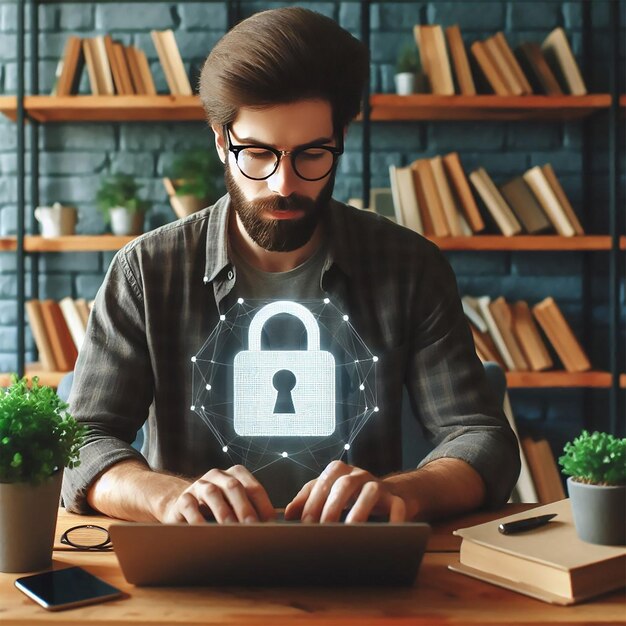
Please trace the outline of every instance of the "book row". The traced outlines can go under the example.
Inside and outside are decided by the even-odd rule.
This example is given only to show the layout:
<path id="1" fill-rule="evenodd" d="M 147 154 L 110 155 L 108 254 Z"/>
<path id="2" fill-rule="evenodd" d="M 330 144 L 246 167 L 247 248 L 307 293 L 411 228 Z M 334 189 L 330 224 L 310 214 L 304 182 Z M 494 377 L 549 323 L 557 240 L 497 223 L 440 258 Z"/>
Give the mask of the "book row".
<path id="1" fill-rule="evenodd" d="M 531 308 L 524 300 L 509 304 L 504 297 L 493 299 L 487 296 L 476 298 L 466 295 L 462 299 L 463 310 L 469 322 L 478 356 L 484 361 L 496 361 L 506 370 L 515 371 L 544 371 L 554 367 L 554 363 L 547 346 L 551 345 L 567 372 L 580 372 L 589 370 L 591 366 L 588 358 L 554 299 L 549 296 Z M 548 343 L 547 345 L 534 321 L 536 320 Z"/>
<path id="2" fill-rule="evenodd" d="M 74 299 L 67 297 L 58 302 L 49 299 L 45 300 L 33 300 L 27 301 L 25 306 L 29 324 L 39 354 L 41 369 L 45 371 L 64 372 L 73 370 L 77 356 L 85 336 L 90 309 L 93 303 L 82 299 Z"/>
<path id="3" fill-rule="evenodd" d="M 517 96 L 534 94 L 557 95 L 584 95 L 588 92 L 564 30 L 558 26 L 541 42 L 522 42 L 514 53 L 502 31 L 481 41 L 474 41 L 469 48 L 480 78 L 484 78 L 485 88 L 498 95 L 513 95 Z M 477 94 L 476 82 L 459 27 L 454 25 L 444 29 L 439 25 L 415 25 L 414 36 L 420 55 L 422 70 L 428 81 L 429 90 L 434 94 L 451 95 L 458 93 L 465 95 Z"/>
<path id="4" fill-rule="evenodd" d="M 113 40 L 109 34 L 90 38 L 68 37 L 63 54 L 57 66 L 56 83 L 51 95 L 65 96 L 77 94 L 83 68 L 86 64 L 90 88 L 93 95 L 157 95 L 153 78 L 145 52 L 136 46 L 127 46 Z M 172 29 L 162 31 L 150 31 L 171 95 L 192 95 L 192 90 Z"/>
<path id="5" fill-rule="evenodd" d="M 506 236 L 522 234 L 556 233 L 566 237 L 583 235 L 584 231 L 568 198 L 551 165 L 536 166 L 498 187 L 484 168 L 480 167 L 466 175 L 457 152 L 442 156 L 418 159 L 406 167 L 390 166 L 389 173 L 393 206 L 396 222 L 428 237 L 433 236 L 439 237 L 471 235 L 484 230 L 486 226 L 469 183 L 473 188 L 499 231 Z"/>

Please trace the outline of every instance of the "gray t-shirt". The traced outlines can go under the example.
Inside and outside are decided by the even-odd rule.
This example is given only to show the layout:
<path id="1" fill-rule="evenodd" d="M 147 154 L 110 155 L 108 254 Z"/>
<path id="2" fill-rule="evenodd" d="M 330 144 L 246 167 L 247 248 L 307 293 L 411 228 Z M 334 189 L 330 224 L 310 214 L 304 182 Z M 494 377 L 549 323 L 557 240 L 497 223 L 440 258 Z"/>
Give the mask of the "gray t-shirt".
<path id="1" fill-rule="evenodd" d="M 232 294 L 236 298 L 247 300 L 270 301 L 281 300 L 300 301 L 320 299 L 324 296 L 320 284 L 322 272 L 328 251 L 326 245 L 322 245 L 310 258 L 294 269 L 284 272 L 266 272 L 251 265 L 231 248 L 229 254 L 235 266 L 236 279 Z M 256 472 L 255 476 L 265 488 L 274 506 L 282 508 L 288 504 L 305 483 L 318 475 L 299 463 L 285 463 L 271 464 Z M 263 344 L 269 349 L 299 349 L 302 334 L 301 323 L 294 319 L 282 319 L 281 323 L 273 324 L 267 323 L 263 330 Z"/>

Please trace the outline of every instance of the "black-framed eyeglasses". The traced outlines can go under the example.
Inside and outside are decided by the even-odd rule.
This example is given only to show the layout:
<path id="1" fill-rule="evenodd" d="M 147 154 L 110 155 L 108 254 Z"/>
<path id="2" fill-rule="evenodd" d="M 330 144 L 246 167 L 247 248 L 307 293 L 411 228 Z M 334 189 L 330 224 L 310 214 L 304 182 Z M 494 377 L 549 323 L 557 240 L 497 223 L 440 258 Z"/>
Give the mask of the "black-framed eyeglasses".
<path id="1" fill-rule="evenodd" d="M 300 178 L 307 181 L 315 181 L 323 179 L 331 173 L 340 155 L 344 152 L 343 140 L 339 132 L 337 147 L 312 145 L 300 147 L 291 151 L 279 150 L 272 147 L 259 144 L 255 145 L 233 145 L 228 125 L 223 125 L 223 133 L 227 140 L 227 149 L 234 154 L 237 165 L 241 173 L 247 178 L 254 180 L 264 180 L 272 176 L 278 168 L 281 160 L 286 155 L 290 156 L 293 169 Z"/>
<path id="2" fill-rule="evenodd" d="M 60 539 L 61 543 L 68 545 L 78 550 L 91 551 L 112 550 L 112 545 L 109 533 L 106 528 L 96 525 L 79 525 L 68 529 L 62 535 Z"/>

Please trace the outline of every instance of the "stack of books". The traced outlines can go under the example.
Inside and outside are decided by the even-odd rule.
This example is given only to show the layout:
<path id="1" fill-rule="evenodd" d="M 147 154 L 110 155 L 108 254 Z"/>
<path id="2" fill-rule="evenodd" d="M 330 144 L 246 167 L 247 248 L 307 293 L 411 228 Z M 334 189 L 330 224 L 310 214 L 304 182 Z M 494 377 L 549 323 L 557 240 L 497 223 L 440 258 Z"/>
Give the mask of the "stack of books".
<path id="1" fill-rule="evenodd" d="M 472 42 L 470 50 L 487 90 L 499 95 L 527 95 L 534 94 L 557 95 L 586 95 L 587 89 L 563 28 L 557 27 L 541 42 L 522 42 L 515 54 L 502 31 L 484 40 Z M 419 50 L 423 71 L 428 80 L 431 92 L 440 95 L 475 95 L 477 91 L 476 83 L 459 27 L 455 25 L 445 29 L 445 37 L 442 25 L 416 25 L 413 30 L 416 43 Z"/>
<path id="2" fill-rule="evenodd" d="M 41 369 L 45 371 L 64 372 L 73 370 L 77 356 L 85 336 L 91 304 L 84 299 L 74 299 L 67 297 L 58 302 L 51 300 L 31 300 L 26 303 L 26 310 L 29 323 L 36 346 L 39 353 Z"/>
<path id="3" fill-rule="evenodd" d="M 613 590 L 626 586 L 626 547 L 597 545 L 582 541 L 578 536 L 574 524 L 570 501 L 563 499 L 557 502 L 525 512 L 475 526 L 456 530 L 454 534 L 462 538 L 458 564 L 450 565 L 450 569 L 501 587 L 547 602 L 560 605 L 573 604 Z M 550 522 L 538 528 L 521 533 L 509 535 L 500 533 L 498 528 L 501 523 L 548 514 L 557 514 Z"/>
<path id="4" fill-rule="evenodd" d="M 466 236 L 485 230 L 485 223 L 470 187 L 470 182 L 499 232 L 506 236 L 522 234 L 538 234 L 555 232 L 562 236 L 570 237 L 584 234 L 584 230 L 551 165 L 536 166 L 498 187 L 482 166 L 469 173 L 469 183 L 457 152 L 442 156 L 419 159 L 407 167 L 390 166 L 389 171 L 396 222 L 428 237 Z"/>
<path id="5" fill-rule="evenodd" d="M 113 40 L 110 35 L 85 38 L 70 36 L 67 40 L 63 55 L 57 66 L 56 82 L 51 95 L 64 96 L 77 94 L 83 68 L 86 64 L 90 88 L 93 95 L 156 95 L 155 84 L 145 52 L 136 46 L 127 46 Z M 160 60 L 170 92 L 175 95 L 193 95 L 173 31 L 151 31 L 152 38 Z"/>
<path id="6" fill-rule="evenodd" d="M 483 362 L 496 361 L 507 371 L 546 371 L 555 366 L 546 344 L 534 320 L 538 322 L 544 336 L 552 347 L 568 372 L 577 372 L 588 371 L 591 367 L 589 360 L 553 297 L 548 297 L 531 308 L 526 302 L 520 301 L 510 304 L 502 297 L 491 299 L 488 295 L 476 298 L 466 295 L 462 299 L 463 309 L 468 320 L 478 355 Z"/>

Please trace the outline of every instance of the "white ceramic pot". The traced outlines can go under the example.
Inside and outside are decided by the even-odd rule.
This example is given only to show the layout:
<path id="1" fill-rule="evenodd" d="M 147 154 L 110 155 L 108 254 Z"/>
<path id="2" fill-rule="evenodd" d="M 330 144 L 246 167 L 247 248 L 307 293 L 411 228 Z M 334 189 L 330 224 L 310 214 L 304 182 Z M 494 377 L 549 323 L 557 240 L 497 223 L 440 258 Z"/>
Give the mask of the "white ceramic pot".
<path id="1" fill-rule="evenodd" d="M 415 93 L 415 74 L 407 72 L 395 74 L 394 78 L 396 89 L 396 93 L 399 95 L 409 95 Z"/>
<path id="2" fill-rule="evenodd" d="M 50 238 L 75 234 L 75 227 L 78 220 L 77 212 L 76 208 L 63 206 L 57 202 L 52 207 L 42 206 L 36 208 L 34 212 L 35 217 L 41 226 L 41 235 L 45 238 Z"/>
<path id="3" fill-rule="evenodd" d="M 35 571 L 51 567 L 52 555 L 63 472 L 58 470 L 54 475 L 39 485 L 34 486 L 28 483 L 0 483 L 0 571 L 13 573 Z"/>
<path id="4" fill-rule="evenodd" d="M 145 212 L 130 212 L 124 207 L 116 207 L 109 209 L 111 228 L 114 235 L 122 236 L 135 235 L 140 235 L 143 231 Z"/>

